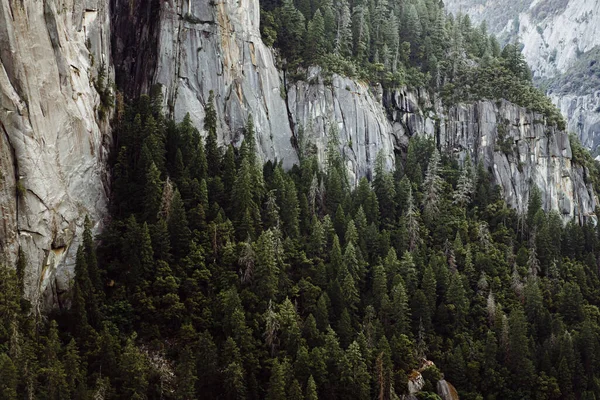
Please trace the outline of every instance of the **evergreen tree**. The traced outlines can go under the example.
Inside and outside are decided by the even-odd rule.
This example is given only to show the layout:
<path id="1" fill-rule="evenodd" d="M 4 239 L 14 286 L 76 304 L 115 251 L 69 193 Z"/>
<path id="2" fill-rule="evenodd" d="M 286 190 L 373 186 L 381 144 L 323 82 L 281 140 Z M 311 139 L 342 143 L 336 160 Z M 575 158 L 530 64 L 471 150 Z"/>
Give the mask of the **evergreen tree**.
<path id="1" fill-rule="evenodd" d="M 7 400 L 17 400 L 17 385 L 18 379 L 17 370 L 12 360 L 7 354 L 2 352 L 0 355 L 0 397 Z"/>
<path id="2" fill-rule="evenodd" d="M 318 397 L 316 384 L 314 379 L 311 374 L 308 380 L 306 387 L 306 389 L 305 400 L 318 400 Z"/>
<path id="3" fill-rule="evenodd" d="M 175 189 L 169 213 L 168 224 L 168 229 L 170 237 L 170 242 L 172 253 L 176 260 L 183 258 L 187 253 L 189 249 L 191 237 L 191 233 L 189 229 L 185 208 L 179 191 Z"/>
<path id="4" fill-rule="evenodd" d="M 269 389 L 267 395 L 267 400 L 287 400 L 286 389 L 287 386 L 286 381 L 286 364 L 280 363 L 276 358 L 271 369 L 271 376 L 269 382 Z"/>
<path id="5" fill-rule="evenodd" d="M 320 9 L 317 10 L 312 18 L 309 22 L 306 31 L 307 35 L 306 42 L 313 44 L 310 46 L 306 46 L 304 58 L 307 62 L 319 62 L 321 58 L 325 55 L 326 47 L 324 42 L 325 40 L 325 22 Z"/>
<path id="6" fill-rule="evenodd" d="M 196 398 L 195 384 L 198 379 L 195 372 L 196 361 L 194 357 L 193 350 L 188 346 L 183 349 L 180 355 L 177 365 L 176 374 L 177 381 L 176 392 L 176 398 L 183 400 L 193 399 Z"/>
<path id="7" fill-rule="evenodd" d="M 433 218 L 439 213 L 439 204 L 441 200 L 442 185 L 443 181 L 439 174 L 440 164 L 440 156 L 438 151 L 434 150 L 428 166 L 424 182 L 424 191 L 423 206 L 425 215 L 429 218 Z"/>
<path id="8" fill-rule="evenodd" d="M 217 140 L 217 115 L 214 103 L 214 92 L 211 90 L 209 94 L 209 98 L 205 105 L 205 110 L 204 129 L 207 133 L 206 140 L 206 156 L 208 168 L 208 176 L 214 178 L 219 174 L 220 170 L 221 155 Z"/>
<path id="9" fill-rule="evenodd" d="M 122 383 L 123 394 L 131 399 L 147 399 L 148 377 L 148 366 L 145 357 L 135 345 L 135 336 L 128 338 L 122 354 L 120 358 L 120 379 Z"/>

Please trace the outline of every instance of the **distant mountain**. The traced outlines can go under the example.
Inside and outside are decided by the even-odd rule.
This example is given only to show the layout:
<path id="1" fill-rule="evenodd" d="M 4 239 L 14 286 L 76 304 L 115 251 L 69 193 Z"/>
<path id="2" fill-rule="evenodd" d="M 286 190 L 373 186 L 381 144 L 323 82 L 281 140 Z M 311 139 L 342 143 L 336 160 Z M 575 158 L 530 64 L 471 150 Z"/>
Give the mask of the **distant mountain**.
<path id="1" fill-rule="evenodd" d="M 600 70 L 597 63 L 600 59 L 600 3 L 586 0 L 541 0 L 537 1 L 525 0 L 518 1 L 446 0 L 445 4 L 451 13 L 467 13 L 474 22 L 487 22 L 489 29 L 498 35 L 502 42 L 519 41 L 523 46 L 523 53 L 533 72 L 535 81 L 541 87 L 545 89 L 568 121 L 569 130 L 578 134 L 583 144 L 597 154 L 600 143 Z"/>

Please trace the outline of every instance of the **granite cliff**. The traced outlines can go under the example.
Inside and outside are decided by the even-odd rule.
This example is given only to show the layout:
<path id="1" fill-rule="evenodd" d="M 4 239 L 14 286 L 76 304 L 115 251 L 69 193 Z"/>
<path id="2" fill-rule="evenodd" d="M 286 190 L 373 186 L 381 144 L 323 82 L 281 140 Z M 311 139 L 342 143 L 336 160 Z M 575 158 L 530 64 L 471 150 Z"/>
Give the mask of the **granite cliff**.
<path id="1" fill-rule="evenodd" d="M 15 265 L 19 247 L 26 256 L 25 291 L 36 307 L 42 304 L 51 305 L 61 297 L 56 295 L 67 290 L 85 215 L 89 215 L 98 230 L 106 212 L 108 183 L 105 161 L 110 141 L 110 131 L 107 120 L 99 117 L 100 98 L 93 84 L 99 65 L 110 62 L 110 28 L 107 5 L 103 0 L 73 1 L 24 1 L 2 0 L 0 4 L 0 205 L 2 220 L 0 224 L 0 261 Z"/>
<path id="2" fill-rule="evenodd" d="M 261 41 L 258 0 L 191 0 L 140 0 L 136 2 L 90 0 L 85 5 L 69 2 L 0 1 L 0 129 L 0 162 L 2 174 L 0 193 L 3 221 L 0 227 L 0 251 L 10 265 L 15 263 L 19 247 L 28 255 L 27 296 L 37 302 L 45 297 L 44 305 L 61 305 L 60 293 L 68 287 L 84 217 L 88 215 L 100 229 L 108 197 L 105 160 L 111 134 L 106 120 L 99 117 L 100 98 L 93 83 L 100 63 L 105 62 L 125 96 L 133 98 L 156 87 L 162 90 L 165 110 L 179 121 L 189 112 L 194 125 L 202 129 L 206 101 L 211 90 L 216 94 L 219 142 L 240 144 L 247 117 L 253 115 L 257 142 L 262 159 L 280 159 L 287 168 L 297 162 L 297 136 L 301 128 L 323 162 L 330 127 L 337 126 L 351 181 L 370 175 L 376 155 L 381 151 L 391 169 L 396 153 L 402 153 L 413 135 L 429 135 L 443 148 L 463 159 L 468 155 L 489 167 L 510 205 L 524 211 L 532 180 L 541 188 L 546 209 L 558 209 L 566 218 L 593 216 L 596 199 L 582 169 L 572 164 L 568 135 L 544 124 L 543 117 L 506 102 L 480 102 L 447 108 L 424 92 L 404 90 L 387 91 L 341 76 L 326 77 L 315 67 L 306 72 L 306 79 L 291 81 L 277 64 L 276 54 Z"/>

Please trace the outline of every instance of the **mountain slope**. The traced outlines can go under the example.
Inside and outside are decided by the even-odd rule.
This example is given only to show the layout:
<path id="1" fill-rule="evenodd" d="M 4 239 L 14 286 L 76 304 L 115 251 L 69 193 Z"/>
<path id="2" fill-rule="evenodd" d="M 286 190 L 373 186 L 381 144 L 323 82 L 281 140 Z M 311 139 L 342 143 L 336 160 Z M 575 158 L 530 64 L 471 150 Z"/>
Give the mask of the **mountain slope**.
<path id="1" fill-rule="evenodd" d="M 568 121 L 568 130 L 578 134 L 584 145 L 594 151 L 600 143 L 600 116 L 598 110 L 599 103 L 597 94 L 600 89 L 593 71 L 591 78 L 586 78 L 598 57 L 598 47 L 600 43 L 600 3 L 591 1 L 579 0 L 559 1 L 551 0 L 504 2 L 473 0 L 448 0 L 444 2 L 452 13 L 462 12 L 470 15 L 475 22 L 487 21 L 492 31 L 508 41 L 517 40 L 523 44 L 523 53 L 532 69 L 535 78 L 542 87 L 548 88 L 550 96 Z"/>
<path id="2" fill-rule="evenodd" d="M 352 79 L 324 74 L 312 67 L 304 79 L 290 79 L 278 67 L 276 57 L 260 38 L 258 1 L 184 2 L 139 1 L 135 3 L 114 1 L 110 7 L 103 2 L 86 5 L 63 4 L 60 13 L 54 3 L 26 4 L 24 10 L 5 0 L 1 16 L 7 23 L 2 32 L 2 111 L 3 115 L 2 160 L 5 182 L 1 189 L 4 212 L 2 251 L 8 264 L 14 265 L 19 247 L 28 255 L 27 296 L 37 302 L 45 292 L 47 305 L 59 304 L 73 272 L 73 262 L 86 214 L 99 229 L 106 214 L 106 152 L 110 139 L 103 98 L 110 97 L 108 82 L 97 88 L 97 70 L 103 63 L 110 76 L 114 66 L 117 81 L 128 99 L 157 88 L 163 92 L 164 108 L 178 121 L 188 113 L 194 126 L 203 127 L 206 102 L 211 89 L 216 95 L 218 142 L 240 144 L 248 116 L 253 117 L 259 154 L 263 159 L 280 160 L 287 169 L 298 162 L 299 135 L 311 142 L 322 166 L 326 161 L 326 149 L 331 128 L 339 131 L 340 147 L 351 184 L 356 184 L 361 176 L 372 176 L 376 156 L 381 152 L 386 168 L 392 168 L 396 155 L 404 154 L 411 136 L 424 135 L 436 138 L 441 149 L 456 152 L 463 160 L 467 155 L 491 169 L 509 204 L 521 211 L 525 209 L 532 180 L 542 189 L 545 207 L 561 211 L 566 218 L 578 217 L 581 221 L 594 213 L 594 195 L 584 169 L 572 167 L 570 146 L 564 134 L 542 124 L 543 118 L 506 103 L 498 105 L 491 102 L 445 107 L 439 101 L 417 91 L 385 90 Z M 505 126 L 504 142 L 510 142 L 512 153 L 497 149 L 499 126 Z M 35 75 L 33 71 L 44 70 L 45 75 Z"/>

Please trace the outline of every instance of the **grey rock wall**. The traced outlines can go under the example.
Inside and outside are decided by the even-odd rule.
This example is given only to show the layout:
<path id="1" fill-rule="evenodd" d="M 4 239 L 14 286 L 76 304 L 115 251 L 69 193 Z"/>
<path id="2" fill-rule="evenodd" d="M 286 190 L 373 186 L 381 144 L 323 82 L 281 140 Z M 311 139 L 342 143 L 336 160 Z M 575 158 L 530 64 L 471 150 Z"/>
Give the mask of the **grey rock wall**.
<path id="1" fill-rule="evenodd" d="M 36 307 L 56 305 L 62 301 L 60 294 L 68 288 L 72 275 L 76 251 L 85 216 L 89 215 L 98 229 L 106 213 L 107 193 L 105 160 L 109 138 L 107 125 L 96 121 L 99 97 L 91 82 L 101 61 L 109 62 L 109 46 L 110 30 L 107 5 L 101 0 L 28 1 L 0 0 L 0 208 L 3 212 L 0 227 L 0 261 L 14 266 L 19 246 L 27 256 L 25 279 L 26 295 Z"/>
<path id="2" fill-rule="evenodd" d="M 521 212 L 526 211 L 531 185 L 535 183 L 541 191 L 545 209 L 559 211 L 566 221 L 574 217 L 584 222 L 589 218 L 595 219 L 596 198 L 590 183 L 585 180 L 585 171 L 580 167 L 571 163 L 572 154 L 568 134 L 544 124 L 544 117 L 505 101 L 496 102 L 482 101 L 472 104 L 462 104 L 445 109 L 437 102 L 432 102 L 427 95 L 402 91 L 397 91 L 386 96 L 387 107 L 393 110 L 392 117 L 396 131 L 406 136 L 405 143 L 410 136 L 422 134 L 434 137 L 439 146 L 462 160 L 469 155 L 475 163 L 482 162 L 493 174 L 495 180 L 499 185 L 508 204 Z"/>
<path id="3" fill-rule="evenodd" d="M 286 106 L 282 75 L 276 67 L 274 53 L 262 43 L 259 30 L 260 9 L 257 0 L 219 0 L 213 3 L 206 0 L 176 0 L 161 3 L 158 60 L 153 82 L 163 87 L 166 108 L 179 121 L 189 112 L 193 124 L 202 129 L 205 107 L 210 91 L 214 91 L 219 124 L 218 133 L 221 144 L 239 143 L 248 117 L 252 115 L 256 128 L 259 151 L 264 159 L 279 159 L 289 168 L 297 161 L 297 154 L 293 146 L 294 140 Z"/>
<path id="4" fill-rule="evenodd" d="M 555 94 L 551 94 L 550 97 L 560 110 L 567 120 L 569 132 L 576 133 L 585 147 L 594 150 L 595 155 L 598 153 L 597 149 L 600 144 L 600 91 L 596 91 L 595 93 L 587 95 L 564 94 L 560 95 Z"/>
<path id="5" fill-rule="evenodd" d="M 345 77 L 334 76 L 326 86 L 317 68 L 311 68 L 305 81 L 299 81 L 288 84 L 288 104 L 296 132 L 302 127 L 307 141 L 317 149 L 317 157 L 323 165 L 326 161 L 325 155 L 331 127 L 337 128 L 340 144 L 340 149 L 345 159 L 351 184 L 357 184 L 359 178 L 370 175 L 378 152 L 383 152 L 387 166 L 391 169 L 394 164 L 394 152 L 400 148 L 390 122 L 387 117 L 381 102 L 377 97 L 377 90 Z"/>

